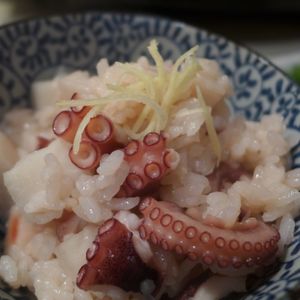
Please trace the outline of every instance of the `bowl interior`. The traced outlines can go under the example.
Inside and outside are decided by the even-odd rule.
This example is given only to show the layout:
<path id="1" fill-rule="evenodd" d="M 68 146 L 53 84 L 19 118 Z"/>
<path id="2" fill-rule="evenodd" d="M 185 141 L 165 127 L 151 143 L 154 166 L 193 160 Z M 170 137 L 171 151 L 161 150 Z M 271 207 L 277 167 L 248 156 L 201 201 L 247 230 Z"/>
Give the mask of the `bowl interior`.
<path id="1" fill-rule="evenodd" d="M 265 114 L 278 113 L 282 115 L 288 129 L 287 134 L 292 146 L 291 156 L 292 167 L 300 167 L 300 94 L 299 87 L 269 62 L 255 53 L 220 36 L 177 22 L 162 18 L 139 15 L 90 12 L 30 20 L 13 24 L 0 28 L 0 117 L 13 106 L 30 106 L 30 86 L 33 81 L 52 77 L 62 68 L 66 70 L 84 69 L 94 72 L 97 61 L 105 56 L 110 62 L 119 61 L 132 61 L 143 55 L 147 55 L 146 47 L 151 39 L 155 38 L 159 43 L 160 50 L 165 59 L 174 59 L 195 45 L 199 45 L 198 54 L 204 57 L 217 60 L 224 72 L 231 78 L 235 92 L 234 96 L 230 99 L 230 108 L 233 114 L 243 114 L 247 119 L 258 120 Z M 287 292 L 295 287 L 300 277 L 300 255 L 298 254 L 300 229 L 298 220 L 294 240 L 289 247 L 287 255 L 281 264 L 280 269 L 254 291 L 244 299 L 277 299 L 281 297 L 287 297 Z M 24 299 L 25 292 L 12 291 L 3 286 L 1 293 L 20 299 Z"/>

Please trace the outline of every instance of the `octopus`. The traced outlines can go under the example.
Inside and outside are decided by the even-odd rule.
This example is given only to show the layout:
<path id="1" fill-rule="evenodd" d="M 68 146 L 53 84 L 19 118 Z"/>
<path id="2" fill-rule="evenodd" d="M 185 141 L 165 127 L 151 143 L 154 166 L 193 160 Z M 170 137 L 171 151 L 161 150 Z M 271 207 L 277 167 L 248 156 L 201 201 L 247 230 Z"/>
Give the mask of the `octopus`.
<path id="1" fill-rule="evenodd" d="M 73 106 L 75 107 L 71 107 L 71 111 L 81 118 L 82 118 L 89 112 L 91 108 L 87 106 Z M 75 92 L 71 97 L 71 100 L 76 100 L 80 99 L 80 97 L 79 93 Z"/>
<path id="2" fill-rule="evenodd" d="M 159 185 L 160 180 L 166 173 L 177 165 L 179 159 L 178 155 L 174 150 L 166 148 L 166 139 L 162 133 L 150 132 L 141 141 L 135 140 L 131 140 L 123 149 L 121 144 L 116 140 L 115 129 L 110 119 L 100 114 L 90 119 L 84 131 L 80 144 L 78 154 L 73 151 L 72 145 L 69 152 L 69 157 L 73 164 L 82 169 L 94 172 L 99 165 L 102 154 L 109 153 L 117 149 L 122 149 L 124 153 L 124 160 L 129 164 L 129 173 L 117 196 L 119 197 L 130 197 L 144 194 L 152 190 Z M 77 106 L 75 110 L 74 106 L 71 110 L 66 110 L 59 113 L 54 120 L 53 125 L 53 131 L 57 136 L 62 138 L 69 143 L 73 143 L 78 128 L 82 119 L 89 110 L 83 106 L 80 110 Z M 76 100 L 74 96 L 71 99 Z"/>
<path id="3" fill-rule="evenodd" d="M 143 221 L 139 228 L 140 237 L 144 240 L 149 240 L 153 245 L 158 245 L 165 250 L 174 252 L 179 255 L 183 255 L 194 261 L 197 261 L 214 272 L 227 275 L 242 274 L 248 274 L 258 267 L 269 264 L 274 258 L 278 249 L 278 242 L 280 238 L 279 232 L 276 228 L 254 218 L 249 218 L 242 222 L 236 223 L 234 227 L 225 229 L 203 221 L 196 220 L 188 216 L 178 207 L 171 203 L 157 200 L 151 197 L 147 197 L 139 204 L 139 209 L 143 216 Z"/>
<path id="4" fill-rule="evenodd" d="M 176 167 L 179 161 L 179 156 L 174 150 L 166 148 L 166 138 L 163 133 L 151 132 L 147 134 L 140 140 L 131 140 L 127 143 L 121 144 L 117 141 L 116 129 L 109 118 L 104 115 L 99 114 L 91 118 L 84 130 L 77 153 L 72 149 L 76 133 L 82 120 L 91 108 L 85 107 L 72 107 L 71 109 L 60 112 L 53 121 L 53 130 L 56 135 L 71 144 L 69 152 L 69 157 L 73 164 L 82 169 L 94 173 L 99 166 L 102 155 L 120 149 L 124 154 L 124 159 L 129 167 L 129 172 L 116 197 L 118 198 L 139 196 L 144 198 L 140 202 L 137 212 L 141 217 L 138 229 L 140 239 L 148 242 L 153 248 L 158 247 L 173 254 L 179 259 L 187 258 L 196 263 L 201 265 L 210 272 L 234 276 L 246 275 L 253 272 L 258 268 L 268 265 L 274 260 L 278 251 L 279 232 L 273 225 L 269 225 L 253 217 L 246 217 L 239 221 L 231 228 L 226 228 L 212 218 L 195 218 L 171 202 L 160 201 L 153 197 L 163 177 Z M 111 218 L 101 225 L 93 242 L 86 254 L 86 263 L 80 268 L 77 278 L 77 287 L 86 290 L 91 290 L 102 284 L 118 286 L 126 291 L 140 292 L 140 287 L 144 280 L 152 280 L 157 283 L 160 270 L 154 270 L 151 266 L 151 261 L 144 262 L 133 243 L 133 233 L 123 224 L 115 218 Z M 209 177 L 213 190 L 219 190 L 234 182 L 242 176 L 250 176 L 249 172 L 240 167 L 234 168 L 224 163 Z M 68 230 L 75 230 L 79 226 L 76 218 L 67 215 L 57 236 L 62 240 Z M 196 291 L 193 284 L 179 299 L 186 299 Z M 72 98 L 75 102 L 79 96 L 75 93 Z"/>
<path id="5" fill-rule="evenodd" d="M 87 263 L 81 267 L 78 273 L 77 280 L 77 286 L 80 288 L 85 290 L 90 289 L 100 284 L 106 284 L 115 285 L 127 291 L 139 291 L 141 282 L 146 279 L 151 279 L 156 280 L 157 273 L 143 262 L 134 247 L 132 239 L 133 234 L 122 223 L 112 217 L 100 227 L 97 235 L 92 245 L 88 250 L 86 254 Z"/>
<path id="6" fill-rule="evenodd" d="M 78 152 L 76 154 L 72 145 L 69 152 L 69 157 L 73 164 L 77 166 L 78 168 L 94 172 L 99 165 L 100 160 L 103 154 L 112 152 L 120 147 L 120 143 L 116 140 L 115 130 L 111 120 L 102 114 L 99 114 L 90 119 L 85 129 L 81 139 Z M 91 108 L 83 106 L 85 107 L 73 107 L 69 110 L 61 111 L 55 118 L 52 125 L 53 132 L 57 136 L 72 144 L 73 144 L 76 133 L 82 120 L 90 109 Z M 71 99 L 75 101 L 79 98 L 76 92 Z"/>
<path id="7" fill-rule="evenodd" d="M 127 144 L 123 151 L 124 151 L 124 159 L 129 165 L 129 173 L 119 192 L 119 196 L 123 196 L 127 197 L 141 195 L 151 192 L 158 186 L 161 179 L 166 173 L 177 165 L 179 159 L 177 153 L 170 149 L 166 149 L 166 140 L 163 134 L 159 134 L 155 132 L 151 132 L 146 135 L 142 141 L 133 140 Z"/>

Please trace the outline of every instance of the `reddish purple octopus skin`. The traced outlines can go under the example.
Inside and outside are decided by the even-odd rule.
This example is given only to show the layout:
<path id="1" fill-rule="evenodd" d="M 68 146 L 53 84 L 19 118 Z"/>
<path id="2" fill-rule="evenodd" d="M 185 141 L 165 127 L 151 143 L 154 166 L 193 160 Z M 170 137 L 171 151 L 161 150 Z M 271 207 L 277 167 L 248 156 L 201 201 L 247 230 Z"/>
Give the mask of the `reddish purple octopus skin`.
<path id="1" fill-rule="evenodd" d="M 278 242 L 280 238 L 278 230 L 271 226 L 252 218 L 242 223 L 238 223 L 232 228 L 228 229 L 218 227 L 193 219 L 177 209 L 173 209 L 174 205 L 169 205 L 168 202 L 158 201 L 151 197 L 148 197 L 141 201 L 139 208 L 144 217 L 143 221 L 139 228 L 140 237 L 168 251 L 173 251 L 178 254 L 187 256 L 192 260 L 199 261 L 201 264 L 215 272 L 231 275 L 238 274 L 246 274 L 254 271 L 257 267 L 266 265 L 273 260 L 278 250 Z"/>
<path id="2" fill-rule="evenodd" d="M 101 284 L 118 286 L 126 291 L 139 291 L 141 282 L 147 278 L 149 279 L 156 280 L 157 273 L 143 262 L 135 250 L 132 240 L 132 233 L 124 225 L 114 218 L 108 220 L 99 228 L 98 233 L 91 247 L 87 250 L 86 255 L 87 263 L 80 268 L 77 277 L 77 286 L 84 290 L 93 290 L 94 287 Z"/>
<path id="3" fill-rule="evenodd" d="M 71 107 L 72 112 L 74 112 L 78 117 L 82 119 L 86 114 L 86 113 L 90 111 L 91 107 L 86 106 L 78 107 L 75 106 Z M 71 100 L 75 100 L 80 99 L 80 95 L 76 92 L 71 96 Z"/>
<path id="4" fill-rule="evenodd" d="M 139 196 L 151 191 L 158 185 L 160 180 L 170 168 L 170 160 L 171 158 L 170 151 L 166 148 L 165 137 L 161 134 L 155 132 L 151 132 L 146 135 L 142 141 L 132 140 L 124 149 L 125 160 L 129 165 L 130 169 L 127 177 L 119 192 L 118 196 L 122 197 L 127 196 Z"/>
<path id="5" fill-rule="evenodd" d="M 109 153 L 124 146 L 116 140 L 115 133 L 115 129 L 110 119 L 100 114 L 99 114 L 91 118 L 85 129 L 80 142 L 78 153 L 74 153 L 72 144 L 69 152 L 69 157 L 72 163 L 81 169 L 95 173 L 103 154 Z M 76 133 L 81 122 L 90 109 L 90 107 L 85 106 L 81 107 L 72 107 L 71 110 L 66 110 L 59 113 L 55 118 L 53 122 L 52 127 L 54 134 L 59 137 L 70 143 L 73 144 Z M 71 98 L 74 102 L 79 98 L 78 93 L 74 93 Z"/>

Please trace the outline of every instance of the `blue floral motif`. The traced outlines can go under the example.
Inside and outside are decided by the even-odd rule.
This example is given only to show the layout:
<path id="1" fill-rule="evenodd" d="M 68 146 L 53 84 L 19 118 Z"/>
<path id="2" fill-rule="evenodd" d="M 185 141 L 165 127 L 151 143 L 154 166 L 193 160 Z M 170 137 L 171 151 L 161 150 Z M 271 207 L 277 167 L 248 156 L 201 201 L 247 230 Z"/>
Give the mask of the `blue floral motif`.
<path id="1" fill-rule="evenodd" d="M 48 21 L 49 27 L 52 31 L 53 37 L 53 42 L 55 49 L 55 65 L 60 64 L 71 67 L 90 68 L 99 58 L 98 52 L 102 29 L 101 16 L 99 15 L 86 15 L 69 15 L 59 18 L 54 18 Z"/>
<path id="2" fill-rule="evenodd" d="M 142 25 L 144 38 L 144 43 L 139 45 L 140 48 L 146 45 L 153 37 L 159 42 L 161 51 L 164 59 L 174 59 L 180 56 L 184 52 L 188 50 L 195 45 L 191 41 L 191 37 L 184 29 L 181 23 L 172 22 L 169 20 L 165 20 L 153 19 L 146 27 L 147 23 L 142 19 L 139 24 Z"/>
<path id="3" fill-rule="evenodd" d="M 222 69 L 232 80 L 236 93 L 230 100 L 231 111 L 241 114 L 252 120 L 259 120 L 263 115 L 276 112 L 281 114 L 289 131 L 293 135 L 295 143 L 292 152 L 293 166 L 300 166 L 300 90 L 294 83 L 267 61 L 245 48 L 237 45 L 220 36 L 176 22 L 162 18 L 125 14 L 104 14 L 93 12 L 30 20 L 0 28 L 0 118 L 9 107 L 30 105 L 30 84 L 42 74 L 50 73 L 61 65 L 73 69 L 79 68 L 93 70 L 98 59 L 106 56 L 110 62 L 116 61 L 133 60 L 142 55 L 147 54 L 146 47 L 152 38 L 158 39 L 160 49 L 165 59 L 174 59 L 194 45 L 199 44 L 199 54 L 207 58 L 214 59 L 218 61 Z M 292 290 L 300 283 L 300 220 L 297 220 L 295 236 L 278 271 L 272 274 L 254 291 L 242 298 L 248 300 L 257 300 L 288 299 L 288 291 Z M 23 290 L 18 291 L 12 290 L 4 285 L 0 285 L 0 299 L 31 299 L 28 293 Z"/>
<path id="4" fill-rule="evenodd" d="M 268 80 L 272 78 L 276 71 L 262 60 L 252 53 L 244 49 L 240 49 L 239 47 L 235 47 L 234 66 L 233 70 L 227 70 L 231 73 L 230 75 L 233 79 L 234 88 L 236 92 L 232 99 L 232 103 L 236 111 L 239 111 L 249 118 L 258 119 L 266 108 L 274 100 L 274 95 L 269 91 L 269 87 L 264 85 Z"/>
<path id="5" fill-rule="evenodd" d="M 0 69 L 0 106 L 1 112 L 3 112 L 5 113 L 8 109 L 10 105 L 9 96 L 9 90 L 13 89 L 14 85 L 14 81 L 10 80 L 11 81 L 4 82 L 4 70 L 2 69 Z"/>
<path id="6" fill-rule="evenodd" d="M 3 63 L 13 67 L 17 73 L 21 76 L 24 81 L 30 82 L 33 75 L 41 69 L 39 68 L 47 68 L 51 63 L 49 52 L 47 45 L 51 39 L 48 32 L 43 29 L 42 22 L 37 20 L 36 22 L 17 23 L 17 25 L 5 27 L 1 32 L 0 39 L 0 43 L 4 46 L 2 55 L 4 59 Z"/>
<path id="7" fill-rule="evenodd" d="M 119 16 L 104 18 L 104 25 L 108 30 L 107 34 L 101 43 L 108 46 L 106 52 L 110 61 L 114 61 L 119 60 L 124 61 L 131 60 L 135 60 L 142 55 L 148 56 L 147 47 L 151 39 L 155 38 L 159 43 L 162 54 L 165 59 L 169 59 L 177 57 L 184 51 L 185 51 L 191 47 L 188 39 L 189 35 L 183 30 L 181 26 L 168 20 L 151 18 L 127 16 L 121 15 L 117 15 Z"/>
<path id="8" fill-rule="evenodd" d="M 25 96 L 26 92 L 25 85 L 20 79 L 13 71 L 6 67 L 0 64 L 0 119 L 10 107 L 17 105 L 18 106 L 26 106 L 28 103 Z"/>
<path id="9" fill-rule="evenodd" d="M 297 100 L 297 90 L 293 89 L 293 85 L 291 84 L 284 86 L 284 81 L 283 79 L 279 79 L 276 83 L 275 87 L 274 87 L 277 97 L 276 101 L 273 103 L 272 108 L 272 112 L 281 114 L 285 119 L 289 118 L 292 113 L 292 109 L 297 108 L 297 105 L 300 101 L 299 96 Z"/>
<path id="10" fill-rule="evenodd" d="M 140 29 L 136 24 L 136 18 L 132 15 L 128 15 L 116 14 L 114 15 L 108 15 L 104 16 L 102 25 L 103 27 L 103 34 L 99 42 L 98 46 L 102 48 L 103 56 L 107 57 L 110 62 L 119 61 L 128 61 L 136 45 L 140 41 L 139 32 L 135 29 Z"/>
<path id="11" fill-rule="evenodd" d="M 288 91 L 286 91 L 278 95 L 277 101 L 274 103 L 273 107 L 273 111 L 282 115 L 286 121 L 287 126 L 292 129 L 299 131 L 300 129 L 300 111 L 299 107 L 300 103 L 300 98 L 298 93 L 298 97 L 294 92 Z"/>
<path id="12" fill-rule="evenodd" d="M 227 61 L 226 60 L 231 57 L 231 53 L 230 44 L 226 39 L 213 34 L 208 33 L 205 31 L 197 31 L 195 35 L 195 39 L 194 43 L 198 45 L 199 45 L 200 50 L 199 51 L 199 55 L 211 59 L 217 60 L 221 66 L 222 67 L 223 67 L 223 63 L 222 65 L 223 60 Z"/>

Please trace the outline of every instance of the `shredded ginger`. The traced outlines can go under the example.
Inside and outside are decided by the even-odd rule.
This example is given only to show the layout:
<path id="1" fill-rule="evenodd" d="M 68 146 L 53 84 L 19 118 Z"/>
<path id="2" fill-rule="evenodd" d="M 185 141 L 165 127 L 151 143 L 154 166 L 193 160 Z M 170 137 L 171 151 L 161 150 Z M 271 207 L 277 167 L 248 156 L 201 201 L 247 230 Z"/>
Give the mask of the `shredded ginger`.
<path id="1" fill-rule="evenodd" d="M 124 129 L 130 138 L 135 139 L 139 139 L 143 137 L 148 133 L 152 131 L 160 132 L 166 128 L 172 107 L 191 93 L 192 88 L 195 83 L 195 76 L 201 69 L 199 62 L 195 57 L 195 53 L 198 48 L 196 45 L 177 59 L 171 70 L 167 70 L 163 59 L 158 50 L 158 46 L 156 40 L 151 40 L 148 50 L 155 63 L 155 72 L 146 72 L 129 63 L 117 63 L 123 70 L 135 78 L 134 82 L 127 85 L 118 84 L 107 86 L 111 91 L 111 95 L 95 99 L 82 99 L 74 101 L 60 101 L 58 105 L 67 107 L 86 106 L 91 106 L 92 108 L 85 116 L 81 122 L 74 139 L 74 144 L 73 149 L 76 154 L 79 150 L 79 146 L 83 132 L 90 119 L 100 113 L 107 104 L 127 101 L 131 101 L 143 104 L 143 108 L 141 112 L 134 122 L 129 126 L 124 125 Z M 213 150 L 219 161 L 221 154 L 220 144 L 213 124 L 210 107 L 207 106 L 202 96 L 199 86 L 196 86 L 196 95 L 200 102 L 201 109 L 205 117 L 207 129 Z"/>

